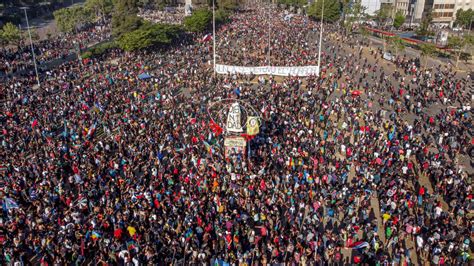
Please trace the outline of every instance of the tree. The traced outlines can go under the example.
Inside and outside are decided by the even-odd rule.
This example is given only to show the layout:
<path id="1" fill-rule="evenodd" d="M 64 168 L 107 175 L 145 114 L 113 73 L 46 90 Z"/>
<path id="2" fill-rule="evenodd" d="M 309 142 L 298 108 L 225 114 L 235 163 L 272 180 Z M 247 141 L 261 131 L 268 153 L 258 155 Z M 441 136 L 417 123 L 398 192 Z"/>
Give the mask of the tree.
<path id="1" fill-rule="evenodd" d="M 212 12 L 206 9 L 199 9 L 195 11 L 194 11 L 192 15 L 190 16 L 185 17 L 184 21 L 184 25 L 187 31 L 194 32 L 202 32 L 206 30 L 210 27 L 212 20 Z"/>
<path id="2" fill-rule="evenodd" d="M 94 13 L 98 17 L 103 18 L 110 15 L 112 13 L 113 9 L 113 1 L 111 0 L 86 0 L 85 4 L 84 5 L 86 9 L 92 13 Z"/>
<path id="3" fill-rule="evenodd" d="M 400 11 L 398 11 L 395 16 L 394 20 L 393 25 L 397 30 L 402 26 L 405 21 L 405 15 Z"/>
<path id="4" fill-rule="evenodd" d="M 403 40 L 398 36 L 394 36 L 389 39 L 390 47 L 394 49 L 395 51 L 395 56 L 399 57 L 398 56 L 399 51 L 403 51 L 405 48 L 405 46 Z"/>
<path id="5" fill-rule="evenodd" d="M 430 56 L 434 55 L 436 52 L 436 47 L 434 44 L 430 43 L 424 43 L 419 46 L 419 47 L 421 51 L 421 56 L 424 60 L 425 58 L 425 64 L 427 64 L 427 58 Z"/>
<path id="6" fill-rule="evenodd" d="M 170 44 L 175 39 L 182 34 L 182 30 L 180 26 L 164 24 L 155 24 L 147 23 L 143 25 L 143 26 L 136 30 L 123 34 L 117 41 L 119 47 L 126 51 L 134 51 L 150 47 L 150 46 Z"/>
<path id="7" fill-rule="evenodd" d="M 75 6 L 68 8 L 64 8 L 57 10 L 53 13 L 56 23 L 60 31 L 67 33 L 77 30 L 80 27 L 86 24 L 91 22 L 93 18 L 93 14 L 88 10 L 81 6 Z"/>
<path id="8" fill-rule="evenodd" d="M 229 12 L 223 9 L 219 9 L 215 12 L 215 16 L 216 24 L 223 24 L 229 22 L 230 18 L 230 16 Z"/>
<path id="9" fill-rule="evenodd" d="M 368 38 L 370 35 L 370 33 L 365 26 L 361 26 L 360 28 L 359 26 L 359 32 L 364 38 Z"/>
<path id="10" fill-rule="evenodd" d="M 308 15 L 313 18 L 319 20 L 321 20 L 321 14 L 323 2 L 324 1 L 324 14 L 323 20 L 326 21 L 330 22 L 334 22 L 338 20 L 341 14 L 341 5 L 339 1 L 333 0 L 319 0 L 311 4 L 308 10 Z"/>
<path id="11" fill-rule="evenodd" d="M 1 38 L 3 42 L 13 44 L 18 44 L 18 43 L 21 39 L 21 31 L 16 26 L 9 22 L 4 25 L 0 31 L 0 40 Z"/>
<path id="12" fill-rule="evenodd" d="M 114 0 L 114 10 L 112 14 L 112 34 L 117 37 L 118 37 L 126 33 L 131 32 L 139 28 L 143 24 L 143 20 L 137 16 L 138 10 L 138 0 Z"/>
<path id="13" fill-rule="evenodd" d="M 97 44 L 92 47 L 89 48 L 81 54 L 81 57 L 84 58 L 97 57 L 102 55 L 106 52 L 111 49 L 117 48 L 118 45 L 117 44 L 113 39 L 112 41 L 108 41 Z"/>
<path id="14" fill-rule="evenodd" d="M 430 12 L 428 12 L 423 18 L 419 27 L 416 32 L 418 36 L 426 37 L 430 36 L 433 34 L 430 30 L 429 32 L 429 27 L 432 21 L 432 13 Z"/>
<path id="15" fill-rule="evenodd" d="M 367 8 L 366 7 L 362 5 L 360 1 L 351 2 L 351 1 L 344 0 L 342 3 L 343 5 L 343 23 L 345 24 L 346 28 L 347 29 L 351 30 L 354 22 L 359 22 L 359 21 L 362 15 L 363 17 Z"/>
<path id="16" fill-rule="evenodd" d="M 448 39 L 448 45 L 447 45 L 453 52 L 456 58 L 455 68 L 456 67 L 457 69 L 459 60 L 466 47 L 470 45 L 473 45 L 473 38 L 470 34 L 466 36 L 461 37 L 455 36 L 449 36 Z"/>
<path id="17" fill-rule="evenodd" d="M 474 10 L 470 9 L 466 10 L 460 9 L 456 11 L 456 19 L 455 23 L 459 26 L 463 27 L 464 28 L 469 28 L 471 25 L 471 23 L 474 19 Z"/>
<path id="18" fill-rule="evenodd" d="M 391 5 L 383 4 L 380 9 L 375 12 L 375 18 L 378 24 L 381 25 L 385 23 L 387 19 L 391 17 L 392 12 L 393 8 Z"/>

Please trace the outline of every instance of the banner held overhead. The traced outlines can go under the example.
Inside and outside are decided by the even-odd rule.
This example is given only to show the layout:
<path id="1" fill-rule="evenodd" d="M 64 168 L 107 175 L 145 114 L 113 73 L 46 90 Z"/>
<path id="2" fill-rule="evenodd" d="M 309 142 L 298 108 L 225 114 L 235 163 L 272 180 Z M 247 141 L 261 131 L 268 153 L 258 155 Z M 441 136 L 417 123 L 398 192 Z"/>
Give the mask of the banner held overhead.
<path id="1" fill-rule="evenodd" d="M 219 74 L 237 74 L 235 73 L 244 74 L 266 75 L 285 76 L 304 76 L 319 75 L 318 66 L 306 66 L 294 67 L 272 66 L 250 67 L 228 65 L 216 64 L 215 71 Z"/>

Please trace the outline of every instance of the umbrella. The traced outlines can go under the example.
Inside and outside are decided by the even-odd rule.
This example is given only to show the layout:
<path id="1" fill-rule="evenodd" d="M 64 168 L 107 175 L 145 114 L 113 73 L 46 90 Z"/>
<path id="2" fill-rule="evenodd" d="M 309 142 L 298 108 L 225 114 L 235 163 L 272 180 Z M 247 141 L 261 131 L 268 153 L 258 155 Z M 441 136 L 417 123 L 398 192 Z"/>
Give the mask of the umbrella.
<path id="1" fill-rule="evenodd" d="M 143 73 L 139 75 L 138 74 L 138 78 L 142 80 L 152 78 L 150 77 L 152 76 L 147 73 Z"/>
<path id="2" fill-rule="evenodd" d="M 359 96 L 363 93 L 359 90 L 355 90 L 351 92 L 352 96 Z"/>

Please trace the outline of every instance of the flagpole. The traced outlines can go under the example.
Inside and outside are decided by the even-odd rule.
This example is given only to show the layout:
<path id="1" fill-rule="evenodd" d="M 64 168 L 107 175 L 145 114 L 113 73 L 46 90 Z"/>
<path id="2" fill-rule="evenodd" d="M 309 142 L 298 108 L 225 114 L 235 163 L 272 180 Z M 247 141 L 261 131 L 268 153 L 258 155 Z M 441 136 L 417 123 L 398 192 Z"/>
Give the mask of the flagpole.
<path id="1" fill-rule="evenodd" d="M 214 77 L 216 74 L 216 49 L 215 26 L 215 0 L 213 0 L 213 65 Z"/>
<path id="2" fill-rule="evenodd" d="M 322 41 L 323 29 L 323 25 L 324 7 L 324 0 L 322 0 L 322 6 L 321 17 L 320 34 L 319 43 L 318 60 L 318 76 L 320 76 L 321 58 L 321 51 Z"/>

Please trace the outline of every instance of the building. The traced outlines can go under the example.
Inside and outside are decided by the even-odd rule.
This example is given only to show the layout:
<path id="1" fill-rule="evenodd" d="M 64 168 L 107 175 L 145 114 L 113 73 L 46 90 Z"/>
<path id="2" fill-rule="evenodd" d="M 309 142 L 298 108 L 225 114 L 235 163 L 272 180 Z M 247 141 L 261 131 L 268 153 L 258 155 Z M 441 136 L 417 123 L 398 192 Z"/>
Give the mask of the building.
<path id="1" fill-rule="evenodd" d="M 409 16 L 410 10 L 410 0 L 395 0 L 394 3 L 394 10 L 393 8 L 394 13 L 401 12 L 403 15 L 408 16 Z"/>
<path id="2" fill-rule="evenodd" d="M 365 13 L 366 12 L 367 14 L 372 16 L 376 14 L 376 13 L 381 7 L 386 6 L 391 6 L 392 8 L 392 12 L 391 16 L 393 17 L 397 11 L 403 12 L 402 13 L 406 16 L 408 15 L 410 10 L 409 7 L 409 2 L 412 0 L 361 0 L 361 5 L 365 7 L 366 9 Z"/>
<path id="3" fill-rule="evenodd" d="M 434 0 L 432 10 L 433 23 L 436 24 L 449 26 L 454 21 L 455 17 L 455 11 L 456 1 L 458 0 Z"/>
<path id="4" fill-rule="evenodd" d="M 432 3 L 427 3 L 429 5 L 431 4 L 431 12 L 433 19 L 432 23 L 442 26 L 448 26 L 452 27 L 454 22 L 456 19 L 456 14 L 457 10 L 461 9 L 466 10 L 470 8 L 474 9 L 474 0 L 432 0 Z M 430 11 L 425 7 L 424 12 L 419 19 Z M 417 12 L 417 16 L 419 15 Z"/>
<path id="5" fill-rule="evenodd" d="M 381 0 L 361 0 L 360 4 L 364 7 L 366 8 L 365 13 L 371 16 L 375 15 L 375 12 L 379 10 L 381 6 Z"/>

